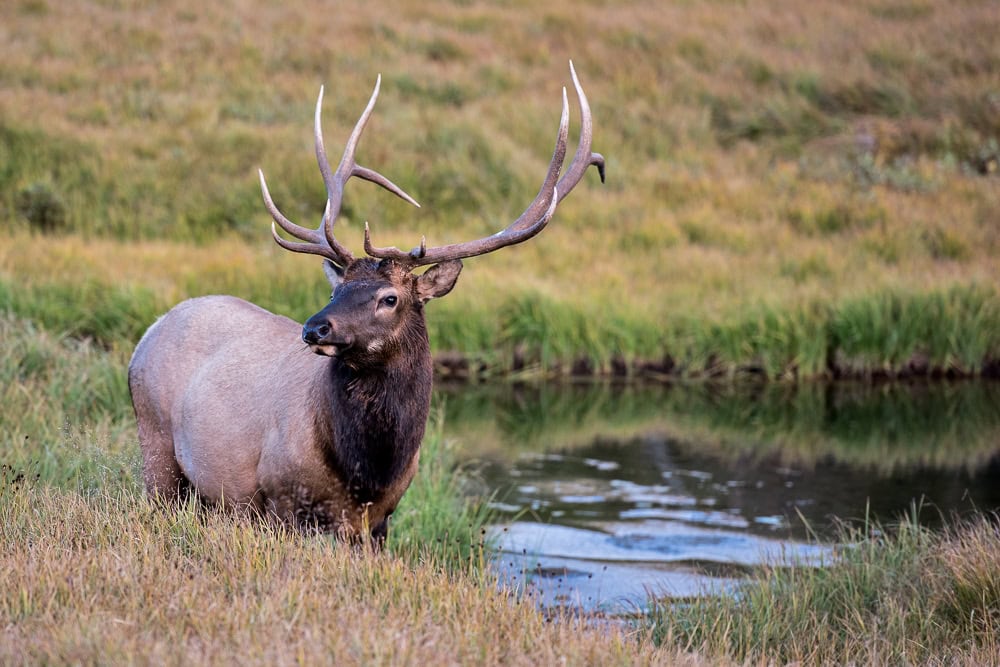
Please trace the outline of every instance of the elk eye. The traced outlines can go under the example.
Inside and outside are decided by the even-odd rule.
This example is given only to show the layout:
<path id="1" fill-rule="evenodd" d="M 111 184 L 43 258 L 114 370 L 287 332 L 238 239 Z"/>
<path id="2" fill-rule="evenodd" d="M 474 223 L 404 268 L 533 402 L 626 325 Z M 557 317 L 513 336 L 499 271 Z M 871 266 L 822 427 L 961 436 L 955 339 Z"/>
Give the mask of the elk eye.
<path id="1" fill-rule="evenodd" d="M 391 308 L 395 306 L 398 300 L 396 296 L 391 295 L 384 297 L 381 301 L 381 305 Z"/>

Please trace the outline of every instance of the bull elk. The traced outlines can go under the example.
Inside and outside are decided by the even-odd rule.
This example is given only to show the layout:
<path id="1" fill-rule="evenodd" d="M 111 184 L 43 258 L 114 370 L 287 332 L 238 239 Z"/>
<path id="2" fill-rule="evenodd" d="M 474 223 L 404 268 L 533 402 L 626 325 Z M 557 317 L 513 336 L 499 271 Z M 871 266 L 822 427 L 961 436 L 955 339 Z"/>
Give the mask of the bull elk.
<path id="1" fill-rule="evenodd" d="M 139 341 L 130 362 L 128 380 L 137 420 L 147 494 L 171 502 L 193 493 L 207 503 L 246 509 L 306 532 L 335 533 L 340 539 L 385 541 L 389 518 L 415 474 L 430 404 L 433 371 L 423 307 L 431 299 L 445 296 L 455 285 L 465 259 L 531 239 L 545 227 L 559 204 L 594 164 L 604 181 L 604 159 L 591 151 L 592 123 L 588 102 L 570 62 L 581 113 L 580 138 L 573 160 L 560 180 L 568 133 L 568 102 L 564 87 L 562 114 L 554 153 L 539 193 L 524 213 L 504 230 L 486 238 L 430 248 L 424 239 L 411 251 L 373 245 L 367 222 L 363 241 L 367 257 L 356 258 L 333 234 L 347 180 L 355 176 L 375 183 L 416 206 L 416 201 L 386 177 L 355 162 L 355 150 L 378 97 L 380 78 L 346 145 L 338 168 L 332 172 L 324 147 L 320 118 L 323 93 L 321 88 L 315 111 L 315 153 L 329 198 L 318 228 L 304 228 L 287 219 L 273 203 L 262 170 L 259 174 L 264 203 L 271 216 L 274 241 L 289 251 L 320 255 L 333 289 L 329 303 L 302 325 L 232 296 L 206 296 L 183 301 L 155 322 Z M 280 236 L 274 223 L 298 241 Z M 418 275 L 414 270 L 428 264 L 430 268 Z"/>

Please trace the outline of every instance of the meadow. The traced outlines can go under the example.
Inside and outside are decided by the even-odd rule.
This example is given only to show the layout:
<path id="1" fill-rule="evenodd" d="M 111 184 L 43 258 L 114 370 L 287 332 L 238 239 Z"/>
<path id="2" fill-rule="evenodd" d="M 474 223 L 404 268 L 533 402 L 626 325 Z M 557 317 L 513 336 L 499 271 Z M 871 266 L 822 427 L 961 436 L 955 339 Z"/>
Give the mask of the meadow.
<path id="1" fill-rule="evenodd" d="M 481 3 L 473 0 L 379 3 L 154 2 L 150 0 L 14 0 L 0 4 L 0 547 L 0 663 L 313 663 L 700 664 L 845 661 L 987 663 L 996 655 L 1000 536 L 990 515 L 935 535 L 909 524 L 846 534 L 845 562 L 821 571 L 777 567 L 743 598 L 673 606 L 628 623 L 545 615 L 484 575 L 483 505 L 467 495 L 451 444 L 430 428 L 421 471 L 398 513 L 386 554 L 374 557 L 191 507 L 163 513 L 143 498 L 124 368 L 135 342 L 157 316 L 183 297 L 224 291 L 302 321 L 324 304 L 329 292 L 315 259 L 286 253 L 271 241 L 255 173 L 262 167 L 278 205 L 304 226 L 318 224 L 326 197 L 312 154 L 312 110 L 320 85 L 326 85 L 325 135 L 334 160 L 381 72 L 382 95 L 358 153 L 359 161 L 386 174 L 423 204 L 416 210 L 365 182 L 348 185 L 339 238 L 359 254 L 365 219 L 379 245 L 441 244 L 489 235 L 515 218 L 534 195 L 548 162 L 571 58 L 594 108 L 595 148 L 609 160 L 607 185 L 591 173 L 562 205 L 546 232 L 524 245 L 468 261 L 455 293 L 427 308 L 433 348 L 451 373 L 506 375 L 762 376 L 770 379 L 997 374 L 1000 357 L 1000 288 L 995 258 L 1000 250 L 1000 17 L 990 1 L 869 0 L 853 3 L 634 2 Z"/>
<path id="2" fill-rule="evenodd" d="M 1000 296 L 997 285 L 1000 133 L 1000 21 L 989 2 L 770 3 L 766 8 L 727 2 L 604 4 L 436 2 L 330 8 L 309 1 L 287 9 L 240 0 L 209 8 L 190 2 L 107 1 L 55 3 L 25 0 L 0 7 L 0 214 L 6 229 L 0 248 L 0 308 L 50 329 L 128 346 L 154 317 L 182 297 L 212 292 L 234 293 L 301 320 L 322 303 L 325 286 L 314 261 L 281 251 L 271 242 L 255 174 L 263 167 L 278 204 L 301 224 L 318 224 L 325 198 L 310 146 L 312 109 L 320 84 L 327 85 L 325 129 L 333 159 L 381 72 L 382 95 L 359 153 L 360 161 L 387 174 L 423 204 L 416 210 L 367 183 L 350 183 L 340 228 L 342 241 L 359 253 L 364 220 L 370 221 L 376 243 L 411 247 L 425 233 L 431 245 L 482 237 L 507 225 L 533 197 L 549 157 L 570 58 L 574 60 L 595 112 L 595 148 L 609 160 L 606 186 L 592 173 L 564 203 L 544 234 L 520 247 L 468 262 L 458 290 L 430 310 L 434 350 L 466 358 L 462 372 L 724 375 L 747 371 L 785 378 L 852 375 L 995 374 L 1000 353 Z"/>
<path id="3" fill-rule="evenodd" d="M 740 597 L 656 604 L 651 615 L 621 620 L 585 617 L 571 609 L 544 613 L 529 599 L 498 587 L 485 566 L 490 550 L 483 537 L 488 511 L 466 488 L 475 471 L 457 466 L 456 444 L 441 437 L 441 410 L 432 420 L 416 480 L 395 515 L 386 554 L 356 551 L 190 504 L 168 512 L 142 496 L 135 429 L 124 382 L 125 353 L 41 330 L 25 320 L 1 319 L 0 416 L 2 427 L 0 478 L 0 662 L 38 664 L 294 664 L 336 661 L 369 664 L 738 664 L 801 661 L 818 664 L 844 659 L 864 663 L 987 664 L 997 652 L 1000 605 L 1000 572 L 992 555 L 1000 546 L 996 516 L 951 521 L 948 531 L 932 533 L 913 522 L 882 526 L 844 527 L 842 559 L 821 570 L 780 562 L 747 579 Z"/>

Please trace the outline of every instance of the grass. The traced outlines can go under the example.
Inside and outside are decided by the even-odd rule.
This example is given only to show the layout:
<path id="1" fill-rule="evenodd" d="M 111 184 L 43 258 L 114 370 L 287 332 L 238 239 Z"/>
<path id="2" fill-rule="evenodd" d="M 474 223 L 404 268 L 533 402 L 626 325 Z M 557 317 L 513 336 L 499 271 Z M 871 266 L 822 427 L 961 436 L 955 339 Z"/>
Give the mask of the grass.
<path id="1" fill-rule="evenodd" d="M 309 538 L 192 504 L 167 512 L 142 495 L 135 427 L 124 382 L 127 354 L 70 337 L 57 337 L 23 320 L 0 319 L 0 424 L 0 577 L 0 662 L 190 664 L 293 664 L 331 660 L 407 664 L 419 661 L 536 664 L 564 660 L 576 663 L 629 664 L 688 658 L 673 650 L 638 645 L 620 629 L 594 630 L 572 619 L 553 624 L 532 606 L 497 588 L 486 572 L 485 508 L 464 489 L 465 472 L 457 471 L 453 446 L 442 436 L 440 415 L 434 418 L 423 447 L 420 471 L 395 514 L 386 552 L 379 556 L 336 546 L 326 539 Z"/>
<path id="2" fill-rule="evenodd" d="M 678 652 L 637 646 L 619 631 L 596 631 L 572 622 L 550 624 L 537 610 L 460 573 L 449 573 L 431 558 L 409 559 L 390 554 L 374 557 L 216 513 L 203 514 L 190 507 L 166 514 L 133 492 L 109 488 L 88 496 L 6 478 L 0 491 L 0 567 L 5 583 L 0 598 L 0 660 L 6 663 L 289 664 L 328 662 L 407 664 L 422 662 L 541 664 L 561 660 L 614 664 L 659 662 Z"/>
<path id="3" fill-rule="evenodd" d="M 997 516 L 956 523 L 944 533 L 932 533 L 910 519 L 890 528 L 872 524 L 844 528 L 836 563 L 824 568 L 774 566 L 745 583 L 737 596 L 701 598 L 682 604 L 658 603 L 649 618 L 647 630 L 654 641 L 745 663 L 862 664 L 991 664 L 1000 650 L 1000 569 L 992 556 L 1000 544 Z"/>
<path id="4" fill-rule="evenodd" d="M 816 5 L 789 0 L 769 4 L 553 3 L 506 7 L 464 2 L 355 3 L 334 13 L 315 1 L 290 7 L 240 0 L 226 4 L 23 0 L 0 4 L 0 378 L 3 463 L 26 478 L 4 487 L 0 662 L 219 661 L 250 654 L 274 663 L 342 658 L 359 662 L 639 663 L 699 661 L 676 648 L 655 648 L 617 632 L 554 623 L 484 586 L 476 570 L 479 514 L 438 500 L 456 497 L 452 472 L 421 472 L 391 554 L 378 562 L 213 515 L 154 513 L 138 491 L 134 432 L 122 370 L 136 339 L 156 315 L 186 296 L 227 291 L 302 321 L 325 301 L 327 289 L 315 261 L 281 252 L 271 243 L 253 172 L 264 167 L 277 203 L 296 220 L 315 225 L 325 198 L 311 152 L 311 105 L 321 83 L 332 91 L 323 118 L 331 152 L 343 143 L 379 72 L 384 73 L 382 99 L 359 151 L 360 161 L 385 173 L 425 205 L 417 211 L 364 183 L 350 185 L 339 229 L 345 244 L 360 251 L 362 222 L 371 219 L 376 244 L 413 245 L 423 233 L 433 245 L 489 235 L 516 217 L 534 195 L 549 155 L 567 60 L 573 58 L 595 110 L 595 148 L 608 156 L 609 183 L 601 189 L 589 174 L 542 236 L 523 246 L 469 262 L 456 293 L 428 308 L 435 351 L 457 352 L 496 371 L 543 374 L 638 372 L 649 361 L 662 373 L 737 377 L 747 370 L 775 378 L 995 372 L 1000 346 L 997 270 L 1000 20 L 991 3 L 866 2 Z M 989 650 L 927 632 L 930 654 L 983 661 Z M 722 633 L 710 660 L 786 654 L 777 645 L 734 647 Z M 737 627 L 743 611 L 705 620 L 706 628 Z M 885 656 L 831 640 L 846 656 Z M 917 540 L 914 551 L 933 555 L 936 545 Z M 925 656 L 912 646 L 897 655 Z"/>
<path id="5" fill-rule="evenodd" d="M 489 373 L 641 375 L 644 368 L 684 376 L 735 376 L 750 370 L 771 378 L 876 377 L 937 374 L 974 375 L 991 372 L 1000 356 L 1000 293 L 992 281 L 932 289 L 887 288 L 838 299 L 816 297 L 798 305 L 752 302 L 735 306 L 727 313 L 675 313 L 665 322 L 626 303 L 555 295 L 536 287 L 506 293 L 473 274 L 457 293 L 429 307 L 428 323 L 433 350 L 439 354 L 458 353 Z M 303 322 L 320 306 L 328 288 L 312 262 L 265 248 L 228 249 L 221 243 L 200 247 L 158 242 L 135 247 L 114 241 L 84 242 L 71 238 L 47 239 L 43 247 L 11 245 L 0 257 L 9 272 L 0 274 L 0 312 L 27 319 L 58 335 L 91 340 L 104 348 L 130 348 L 154 319 L 178 299 L 208 293 L 232 293 Z M 124 253 L 114 265 L 105 264 L 108 254 Z M 261 273 L 257 267 L 273 262 L 273 269 Z M 57 276 L 73 271 L 72 282 Z"/>
<path id="6" fill-rule="evenodd" d="M 845 533 L 841 562 L 828 569 L 773 567 L 735 598 L 697 600 L 681 607 L 660 606 L 638 629 L 568 616 L 552 618 L 496 586 L 484 567 L 483 509 L 464 495 L 466 473 L 456 472 L 454 451 L 441 433 L 441 412 L 431 422 L 418 475 L 397 512 L 387 552 L 377 557 L 190 504 L 167 513 L 141 494 L 135 431 L 124 382 L 127 351 L 50 333 L 25 320 L 0 318 L 0 422 L 0 577 L 0 662 L 250 663 L 284 664 L 330 660 L 407 664 L 420 661 L 489 664 L 716 664 L 801 659 L 810 664 L 834 661 L 984 662 L 997 648 L 998 575 L 991 555 L 1000 545 L 995 523 L 987 516 L 937 535 L 907 523 L 895 534 L 883 529 Z M 507 419 L 517 438 L 532 438 L 530 410 L 566 411 L 577 417 L 612 415 L 625 425 L 644 416 L 641 405 L 607 399 L 597 401 L 521 401 L 522 410 Z M 963 423 L 976 408 L 932 399 Z M 751 410 L 763 424 L 782 421 L 779 407 Z M 860 409 L 844 398 L 837 404 L 849 422 Z M 725 413 L 706 418 L 726 422 Z M 722 408 L 734 402 L 714 400 Z"/>
<path id="7" fill-rule="evenodd" d="M 905 372 L 915 354 L 943 372 L 975 374 L 997 362 L 997 256 L 999 48 L 994 37 L 1000 26 L 989 2 L 936 5 L 876 0 L 817 8 L 789 0 L 765 7 L 686 3 L 665 10 L 656 3 L 497 7 L 444 1 L 387 7 L 357 4 L 332 16 L 317 4 L 281 8 L 240 0 L 224 11 L 182 1 L 167 7 L 74 2 L 5 3 L 0 18 L 12 36 L 0 44 L 0 217 L 9 231 L 0 245 L 4 307 L 58 334 L 134 340 L 137 329 L 182 296 L 229 291 L 302 320 L 324 301 L 323 279 L 306 257 L 282 258 L 272 246 L 254 172 L 264 167 L 277 203 L 296 220 L 316 224 L 325 198 L 310 147 L 311 104 L 321 83 L 327 84 L 326 135 L 336 154 L 379 72 L 385 74 L 381 101 L 360 149 L 360 160 L 385 172 L 424 204 L 418 211 L 364 183 L 350 185 L 339 231 L 348 246 L 360 250 L 362 222 L 370 219 L 378 244 L 447 243 L 491 234 L 514 218 L 534 194 L 549 152 L 567 61 L 573 57 L 595 109 L 595 145 L 610 161 L 606 187 L 588 175 L 542 236 L 527 245 L 468 262 L 459 290 L 431 310 L 432 337 L 438 350 L 460 353 L 497 371 L 563 374 L 574 368 L 613 374 L 623 361 L 672 359 L 675 372 L 691 374 L 755 367 L 774 377 Z M 924 321 L 894 320 L 894 301 L 907 313 L 929 303 L 950 320 L 946 337 Z M 91 323 L 88 308 L 110 286 L 109 302 L 124 298 L 137 304 L 98 303 Z M 981 318 L 964 311 L 969 293 L 983 302 Z M 125 311 L 104 325 L 108 306 Z"/>
<path id="8" fill-rule="evenodd" d="M 773 568 L 762 581 L 750 580 L 743 607 L 729 604 L 729 599 L 698 601 L 682 609 L 660 607 L 642 638 L 603 625 L 598 631 L 569 618 L 552 624 L 529 605 L 496 590 L 482 568 L 481 513 L 463 501 L 450 450 L 435 419 L 423 453 L 422 468 L 396 516 L 388 554 L 379 560 L 188 506 L 173 514 L 160 512 L 140 495 L 134 430 L 123 382 L 126 352 L 48 333 L 23 320 L 2 320 L 3 462 L 0 484 L 0 569 L 6 582 L 0 600 L 3 661 L 56 662 L 287 662 L 338 658 L 362 662 L 408 663 L 420 660 L 493 663 L 571 662 L 692 664 L 801 659 L 813 664 L 852 659 L 862 662 L 987 661 L 996 649 L 996 573 L 991 565 L 999 537 L 989 521 L 937 537 L 906 523 L 896 539 L 864 538 L 849 532 L 842 541 L 861 545 L 844 551 L 845 565 L 825 570 Z M 732 399 L 707 398 L 707 422 L 743 428 L 756 422 L 764 439 L 787 418 L 788 398 L 765 402 L 743 415 Z M 793 436 L 795 441 L 842 440 L 839 452 L 854 448 L 858 418 L 885 420 L 869 398 L 852 401 L 849 394 L 836 402 L 846 434 L 833 425 Z M 562 402 L 568 423 L 590 418 L 642 419 L 642 407 L 605 400 Z M 551 439 L 551 434 L 532 433 L 529 410 L 560 411 L 560 403 L 528 400 L 507 421 L 518 439 Z M 976 421 L 977 406 L 938 399 L 912 407 L 917 416 L 936 407 L 954 416 L 953 426 Z M 825 412 L 806 386 L 795 410 Z M 923 422 L 910 416 L 899 423 L 920 434 Z M 995 418 L 987 398 L 978 420 Z M 691 412 L 679 394 L 677 415 Z M 819 618 L 801 610 L 830 610 Z"/>

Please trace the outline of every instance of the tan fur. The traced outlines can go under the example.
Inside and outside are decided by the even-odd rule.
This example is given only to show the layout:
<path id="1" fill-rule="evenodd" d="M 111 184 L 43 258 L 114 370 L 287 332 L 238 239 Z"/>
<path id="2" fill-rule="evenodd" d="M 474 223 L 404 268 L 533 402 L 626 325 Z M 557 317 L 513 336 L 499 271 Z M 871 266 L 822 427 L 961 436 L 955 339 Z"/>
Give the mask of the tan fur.
<path id="1" fill-rule="evenodd" d="M 412 477 L 412 469 L 376 507 L 369 508 L 368 516 L 352 503 L 340 480 L 327 469 L 316 443 L 315 420 L 316 402 L 329 359 L 315 354 L 301 341 L 301 325 L 232 296 L 209 296 L 182 302 L 160 319 L 140 340 L 130 364 L 130 381 L 144 459 L 144 479 L 149 492 L 169 500 L 177 497 L 181 473 L 194 485 L 200 498 L 235 507 L 252 507 L 289 524 L 295 524 L 294 509 L 305 493 L 310 503 L 342 518 L 337 530 L 358 531 L 365 520 L 375 526 L 395 506 Z"/>

